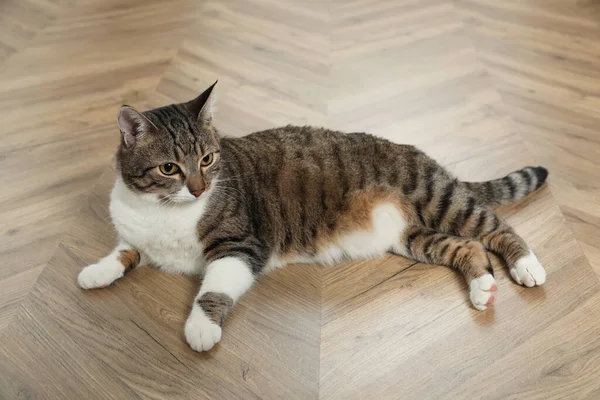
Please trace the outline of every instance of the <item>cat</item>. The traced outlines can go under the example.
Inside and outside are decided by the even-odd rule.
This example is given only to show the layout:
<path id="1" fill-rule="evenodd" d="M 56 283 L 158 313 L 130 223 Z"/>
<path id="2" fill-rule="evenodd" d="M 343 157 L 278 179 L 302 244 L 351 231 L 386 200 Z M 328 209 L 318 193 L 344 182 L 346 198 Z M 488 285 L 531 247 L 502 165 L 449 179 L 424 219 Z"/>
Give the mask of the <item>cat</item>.
<path id="1" fill-rule="evenodd" d="M 493 206 L 514 202 L 540 188 L 549 174 L 544 167 L 527 167 L 499 179 L 486 182 L 463 182 L 456 179 L 435 161 L 413 146 L 396 144 L 365 133 L 342 133 L 320 128 L 288 126 L 255 133 L 239 138 L 222 137 L 212 123 L 212 94 L 216 82 L 194 100 L 140 112 L 129 106 L 121 107 L 118 117 L 121 140 L 117 153 L 118 177 L 111 195 L 110 213 L 120 241 L 113 251 L 97 263 L 84 268 L 77 277 L 80 287 L 86 289 L 106 287 L 137 265 L 150 264 L 169 272 L 203 275 L 203 280 L 184 328 L 185 341 L 196 351 L 207 351 L 220 341 L 224 319 L 235 303 L 264 272 L 293 263 L 331 264 L 340 261 L 377 257 L 389 252 L 421 262 L 453 267 L 463 274 L 469 286 L 471 303 L 478 310 L 484 310 L 493 303 L 497 288 L 487 251 L 497 253 L 507 263 L 512 278 L 519 284 L 531 287 L 545 283 L 546 272 L 522 238 L 491 210 Z"/>

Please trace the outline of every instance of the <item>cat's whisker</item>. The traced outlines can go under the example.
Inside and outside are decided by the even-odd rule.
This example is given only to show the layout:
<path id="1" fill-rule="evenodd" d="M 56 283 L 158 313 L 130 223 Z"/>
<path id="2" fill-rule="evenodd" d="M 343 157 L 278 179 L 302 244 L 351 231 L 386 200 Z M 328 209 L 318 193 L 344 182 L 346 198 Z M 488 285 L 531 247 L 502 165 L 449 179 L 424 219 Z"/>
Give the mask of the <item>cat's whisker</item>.
<path id="1" fill-rule="evenodd" d="M 173 200 L 172 197 L 164 197 L 166 198 L 162 198 L 160 202 L 161 205 L 166 206 L 166 211 L 171 210 L 179 204 L 178 202 Z"/>

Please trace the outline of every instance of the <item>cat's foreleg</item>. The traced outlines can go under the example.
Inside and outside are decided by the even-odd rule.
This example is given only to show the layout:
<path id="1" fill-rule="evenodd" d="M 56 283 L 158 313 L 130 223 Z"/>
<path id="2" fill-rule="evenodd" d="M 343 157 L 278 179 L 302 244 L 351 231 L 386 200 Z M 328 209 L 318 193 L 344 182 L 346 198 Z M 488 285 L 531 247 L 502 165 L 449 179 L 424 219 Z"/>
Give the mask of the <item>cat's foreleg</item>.
<path id="1" fill-rule="evenodd" d="M 107 286 L 124 275 L 127 271 L 132 269 L 139 265 L 140 261 L 140 253 L 131 246 L 123 241 L 119 241 L 119 243 L 110 254 L 100 260 L 98 263 L 87 266 L 78 274 L 78 283 L 81 288 L 85 289 L 102 288 Z"/>
<path id="2" fill-rule="evenodd" d="M 207 351 L 220 341 L 222 333 L 222 325 L 227 314 L 232 308 L 234 303 L 251 287 L 255 280 L 250 264 L 242 258 L 234 256 L 228 256 L 216 260 L 209 263 L 206 269 L 205 275 L 198 294 L 195 299 L 189 316 L 186 322 L 184 330 L 185 337 L 189 345 L 196 351 Z"/>

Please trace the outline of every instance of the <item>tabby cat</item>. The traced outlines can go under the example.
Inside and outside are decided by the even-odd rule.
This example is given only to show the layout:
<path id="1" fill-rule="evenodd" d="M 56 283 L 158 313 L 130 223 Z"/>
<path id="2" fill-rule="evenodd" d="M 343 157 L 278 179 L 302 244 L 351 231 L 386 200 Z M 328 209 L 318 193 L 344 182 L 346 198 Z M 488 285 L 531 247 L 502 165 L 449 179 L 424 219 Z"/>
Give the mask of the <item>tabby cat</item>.
<path id="1" fill-rule="evenodd" d="M 139 112 L 128 106 L 120 108 L 118 123 L 122 136 L 117 155 L 118 177 L 111 196 L 110 212 L 120 240 L 113 252 L 98 262 L 83 269 L 77 280 L 83 289 L 105 287 L 139 264 L 150 264 L 174 273 L 200 274 L 204 277 L 184 329 L 186 341 L 196 351 L 209 351 L 221 338 L 223 321 L 235 303 L 264 272 L 292 263 L 313 263 L 330 264 L 339 261 L 375 257 L 390 252 L 425 263 L 454 267 L 463 274 L 470 288 L 470 299 L 475 309 L 484 310 L 492 303 L 497 289 L 487 251 L 494 252 L 504 259 L 515 282 L 530 287 L 545 283 L 546 272 L 522 238 L 492 211 L 491 207 L 519 200 L 541 186 L 547 178 L 547 170 L 541 167 L 526 167 L 503 178 L 486 182 L 463 182 L 456 179 L 435 161 L 413 146 L 396 144 L 364 133 L 345 134 L 320 128 L 288 126 L 255 133 L 241 138 L 223 138 L 212 124 L 211 97 L 214 85 L 190 102 Z"/>

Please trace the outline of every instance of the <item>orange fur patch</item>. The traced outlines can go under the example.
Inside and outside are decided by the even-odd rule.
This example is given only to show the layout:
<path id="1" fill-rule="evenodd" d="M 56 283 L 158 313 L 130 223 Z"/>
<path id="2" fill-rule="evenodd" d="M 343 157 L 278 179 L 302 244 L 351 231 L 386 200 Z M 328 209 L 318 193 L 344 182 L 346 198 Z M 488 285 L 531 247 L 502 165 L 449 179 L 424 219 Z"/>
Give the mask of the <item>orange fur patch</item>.
<path id="1" fill-rule="evenodd" d="M 401 200 L 401 196 L 398 192 L 385 188 L 373 188 L 371 189 L 358 191 L 351 193 L 348 199 L 348 206 L 346 211 L 339 216 L 338 221 L 338 233 L 343 233 L 361 229 L 371 229 L 371 219 L 373 210 L 379 205 L 385 203 L 394 205 L 403 216 L 408 217 L 414 213 L 406 203 Z"/>
<path id="2" fill-rule="evenodd" d="M 403 217 L 407 220 L 409 224 L 418 221 L 418 218 L 414 211 L 406 202 L 402 200 L 402 195 L 393 189 L 377 187 L 364 190 L 356 191 L 350 194 L 348 198 L 346 211 L 338 216 L 336 230 L 327 234 L 319 234 L 317 248 L 321 249 L 326 247 L 332 243 L 336 242 L 340 235 L 362 230 L 363 231 L 368 231 L 372 230 L 372 215 L 373 211 L 378 205 L 385 204 L 393 204 Z"/>
<path id="3" fill-rule="evenodd" d="M 351 192 L 347 198 L 345 210 L 337 218 L 334 230 L 329 230 L 324 224 L 320 227 L 315 244 L 316 252 L 318 253 L 326 249 L 332 244 L 336 244 L 342 235 L 358 231 L 372 231 L 372 215 L 375 208 L 380 205 L 385 204 L 393 204 L 403 217 L 407 220 L 408 224 L 418 223 L 418 218 L 413 208 L 403 200 L 400 192 L 390 188 L 379 187 Z M 309 249 L 304 249 L 294 248 L 294 249 L 278 256 L 278 260 L 285 264 L 295 262 L 303 257 L 311 258 L 308 254 Z"/>
<path id="4" fill-rule="evenodd" d="M 133 250 L 121 250 L 119 253 L 118 259 L 125 268 L 127 270 L 131 269 L 135 267 L 139 264 L 140 260 L 140 256 L 138 251 L 131 249 Z"/>

